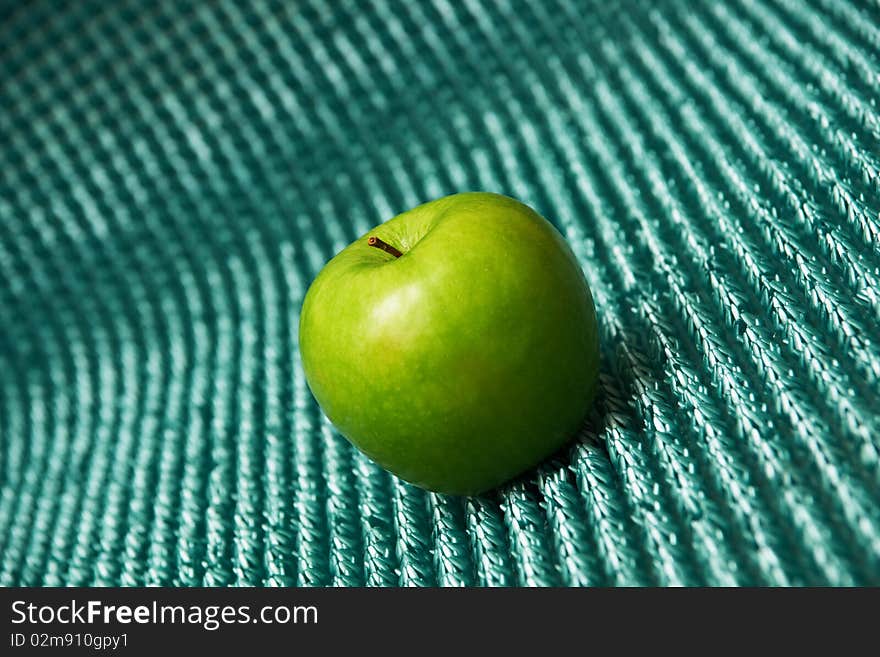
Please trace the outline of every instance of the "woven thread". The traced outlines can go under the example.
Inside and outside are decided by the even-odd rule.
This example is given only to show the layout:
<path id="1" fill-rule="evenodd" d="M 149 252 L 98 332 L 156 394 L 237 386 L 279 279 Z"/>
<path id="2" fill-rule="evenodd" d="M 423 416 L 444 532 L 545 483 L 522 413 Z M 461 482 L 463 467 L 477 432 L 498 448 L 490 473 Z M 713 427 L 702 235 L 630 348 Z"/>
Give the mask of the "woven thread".
<path id="1" fill-rule="evenodd" d="M 866 2 L 786 0 L 684 3 L 454 2 L 221 2 L 190 6 L 126 2 L 29 3 L 4 12 L 0 21 L 0 573 L 1 585 L 539 586 L 594 585 L 880 584 L 880 112 L 880 14 Z M 426 200 L 469 188 L 515 195 L 553 221 L 570 243 L 593 287 L 601 324 L 602 366 L 596 407 L 571 446 L 522 477 L 485 497 L 464 499 L 427 493 L 395 479 L 350 446 L 325 419 L 309 393 L 297 347 L 298 313 L 307 286 L 329 257 L 375 224 Z"/>

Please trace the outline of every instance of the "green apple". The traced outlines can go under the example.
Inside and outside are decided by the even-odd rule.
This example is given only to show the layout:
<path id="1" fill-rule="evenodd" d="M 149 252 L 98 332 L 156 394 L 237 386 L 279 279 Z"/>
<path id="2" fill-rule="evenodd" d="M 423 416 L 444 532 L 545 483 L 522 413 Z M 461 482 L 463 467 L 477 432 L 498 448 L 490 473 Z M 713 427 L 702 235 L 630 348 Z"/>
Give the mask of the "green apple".
<path id="1" fill-rule="evenodd" d="M 321 271 L 306 294 L 301 314 L 300 347 L 309 387 L 330 421 L 361 451 L 399 477 L 427 489 L 451 494 L 476 494 L 497 486 L 533 466 L 565 444 L 576 432 L 589 409 L 597 386 L 599 351 L 597 323 L 591 292 L 573 252 L 552 225 L 524 204 L 502 195 L 472 192 L 452 195 L 418 206 L 373 229 L 339 253 Z"/>

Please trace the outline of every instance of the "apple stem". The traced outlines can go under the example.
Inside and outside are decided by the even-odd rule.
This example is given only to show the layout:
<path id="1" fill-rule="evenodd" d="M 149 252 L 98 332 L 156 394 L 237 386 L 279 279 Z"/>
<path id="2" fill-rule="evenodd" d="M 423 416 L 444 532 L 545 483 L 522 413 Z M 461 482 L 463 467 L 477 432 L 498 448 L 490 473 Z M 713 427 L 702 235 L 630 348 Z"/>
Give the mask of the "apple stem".
<path id="1" fill-rule="evenodd" d="M 368 238 L 368 245 L 378 248 L 392 255 L 396 258 L 402 257 L 403 253 L 394 247 L 377 237 L 372 236 Z"/>

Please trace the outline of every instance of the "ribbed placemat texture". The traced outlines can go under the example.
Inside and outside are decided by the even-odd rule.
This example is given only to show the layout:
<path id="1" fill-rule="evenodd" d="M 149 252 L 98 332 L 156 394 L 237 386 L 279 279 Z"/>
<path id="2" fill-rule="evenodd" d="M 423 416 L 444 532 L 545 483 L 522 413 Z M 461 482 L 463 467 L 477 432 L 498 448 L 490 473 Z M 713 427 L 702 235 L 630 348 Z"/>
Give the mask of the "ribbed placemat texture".
<path id="1" fill-rule="evenodd" d="M 880 107 L 880 14 L 875 3 L 794 0 L 711 2 L 342 1 L 152 3 L 148 2 L 8 3 L 0 18 L 0 585 L 373 585 L 880 584 Z M 570 448 L 503 490 L 478 500 L 436 496 L 402 483 L 369 462 L 333 430 L 308 392 L 297 347 L 298 312 L 306 287 L 329 257 L 376 224 L 421 202 L 453 192 L 478 189 L 515 195 L 551 220 L 569 240 L 591 283 L 600 316 L 603 351 L 601 389 L 594 413 Z"/>

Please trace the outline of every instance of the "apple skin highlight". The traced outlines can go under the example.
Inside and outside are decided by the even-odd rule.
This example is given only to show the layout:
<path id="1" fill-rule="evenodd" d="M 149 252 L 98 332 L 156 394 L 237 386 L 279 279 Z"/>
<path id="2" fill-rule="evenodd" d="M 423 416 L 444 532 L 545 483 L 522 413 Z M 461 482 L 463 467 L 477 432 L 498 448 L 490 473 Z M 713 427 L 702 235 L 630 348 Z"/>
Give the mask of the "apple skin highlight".
<path id="1" fill-rule="evenodd" d="M 307 383 L 322 409 L 337 429 L 368 457 L 403 479 L 431 491 L 464 495 L 479 494 L 500 485 L 542 461 L 573 438 L 591 406 L 597 385 L 599 365 L 598 327 L 592 295 L 580 266 L 565 240 L 548 221 L 517 200 L 491 193 L 471 192 L 448 196 L 416 207 L 373 229 L 331 259 L 310 286 L 303 304 L 298 335 Z"/>

